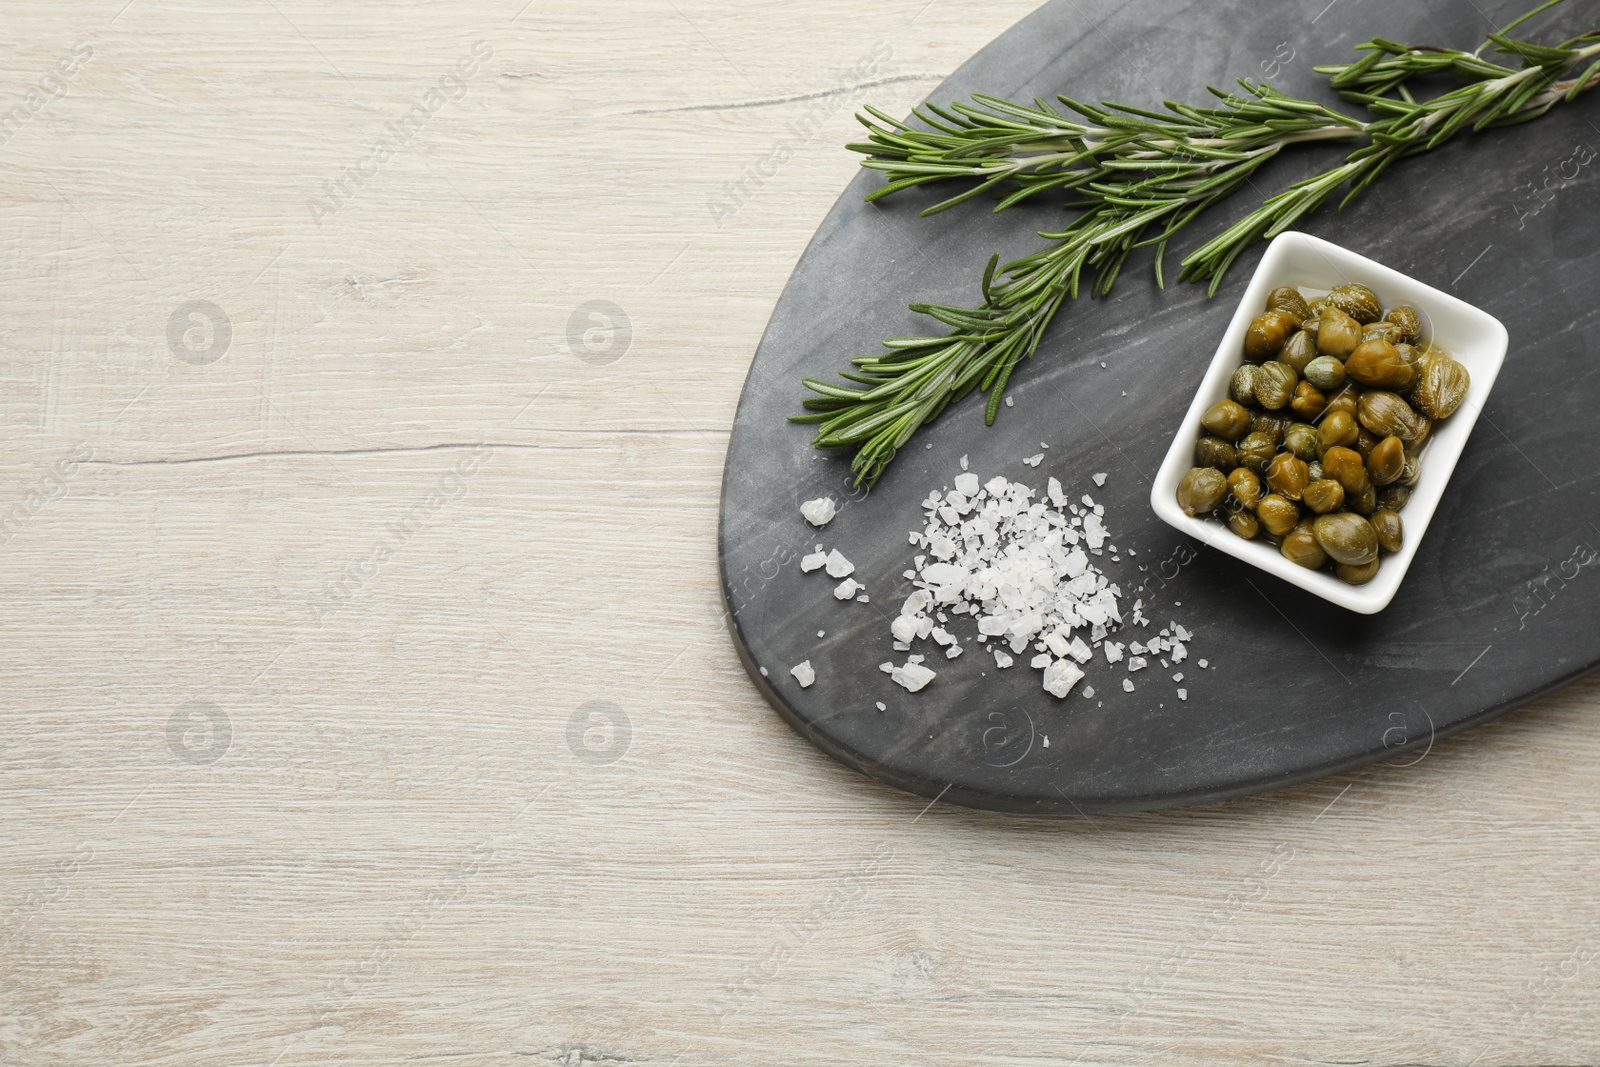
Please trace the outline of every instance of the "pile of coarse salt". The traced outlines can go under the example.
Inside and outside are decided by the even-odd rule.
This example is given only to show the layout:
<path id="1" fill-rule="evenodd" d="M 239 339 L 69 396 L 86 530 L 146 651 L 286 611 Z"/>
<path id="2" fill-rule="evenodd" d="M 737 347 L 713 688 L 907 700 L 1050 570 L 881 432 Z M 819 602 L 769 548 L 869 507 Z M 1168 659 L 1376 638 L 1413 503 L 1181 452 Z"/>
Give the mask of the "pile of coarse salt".
<path id="1" fill-rule="evenodd" d="M 1030 665 L 1043 671 L 1043 689 L 1063 699 L 1084 676 L 1097 647 L 1110 665 L 1127 659 L 1126 671 L 1138 671 L 1153 656 L 1176 663 L 1185 660 L 1190 632 L 1175 623 L 1148 641 L 1123 643 L 1107 640 L 1125 625 L 1150 626 L 1138 598 L 1124 620 L 1121 589 L 1096 566 L 1093 558 L 1117 552 L 1104 523 L 1104 508 L 1085 493 L 1077 504 L 1069 500 L 1057 478 L 1050 478 L 1042 501 L 1029 486 L 997 476 L 983 483 L 976 474 L 962 472 L 951 490 L 931 493 L 923 503 L 927 523 L 922 531 L 910 531 L 910 543 L 921 551 L 905 575 L 915 587 L 890 625 L 896 651 L 910 651 L 915 643 L 931 638 L 951 660 L 963 652 L 959 639 L 947 629 L 951 615 L 973 615 L 979 640 L 1002 670 L 1033 648 Z M 892 679 L 914 693 L 937 676 L 923 664 L 924 655 L 912 655 L 904 666 L 881 665 Z M 1132 679 L 1124 678 L 1123 689 L 1133 691 Z"/>

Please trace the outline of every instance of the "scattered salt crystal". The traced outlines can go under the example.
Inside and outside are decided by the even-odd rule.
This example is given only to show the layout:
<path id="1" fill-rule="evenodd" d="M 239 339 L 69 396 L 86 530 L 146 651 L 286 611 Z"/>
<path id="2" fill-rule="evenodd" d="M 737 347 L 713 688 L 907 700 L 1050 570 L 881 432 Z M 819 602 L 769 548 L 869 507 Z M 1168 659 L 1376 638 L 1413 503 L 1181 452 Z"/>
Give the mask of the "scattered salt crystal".
<path id="1" fill-rule="evenodd" d="M 808 688 L 815 680 L 815 673 L 809 659 L 791 668 L 790 672 L 798 682 L 802 688 Z"/>
<path id="2" fill-rule="evenodd" d="M 1122 684 L 1123 691 L 1131 693 L 1135 691 L 1135 686 L 1131 679 L 1124 678 Z"/>
<path id="3" fill-rule="evenodd" d="M 962 496 L 970 499 L 978 494 L 981 485 L 976 474 L 964 473 L 955 477 L 955 488 Z"/>
<path id="4" fill-rule="evenodd" d="M 951 645 L 946 651 L 946 655 L 947 659 L 954 659 L 961 655 L 964 650 L 960 645 Z"/>
<path id="5" fill-rule="evenodd" d="M 1095 694 L 1095 688 L 1091 685 L 1085 688 L 1082 694 L 1082 696 L 1086 699 L 1092 698 Z"/>
<path id="6" fill-rule="evenodd" d="M 1074 636 L 1068 651 L 1071 656 L 1080 663 L 1086 663 L 1093 657 L 1093 652 L 1090 646 L 1082 640 L 1081 636 Z"/>
<path id="7" fill-rule="evenodd" d="M 1188 693 L 1187 689 L 1179 688 L 1177 694 L 1180 700 L 1187 701 Z"/>
<path id="8" fill-rule="evenodd" d="M 886 704 L 880 701 L 875 704 L 878 711 L 882 712 L 886 710 Z"/>
<path id="9" fill-rule="evenodd" d="M 919 664 L 923 662 L 925 658 L 923 655 L 913 655 L 908 657 L 908 663 Z"/>
<path id="10" fill-rule="evenodd" d="M 1008 407 L 1014 407 L 1014 399 L 1008 395 L 1005 399 L 1005 405 Z"/>
<path id="11" fill-rule="evenodd" d="M 942 646 L 949 646 L 955 643 L 956 638 L 941 627 L 935 627 L 932 631 L 932 636 L 935 642 Z"/>
<path id="12" fill-rule="evenodd" d="M 884 673 L 892 673 L 895 668 L 894 663 L 886 661 L 886 662 L 880 664 L 879 669 Z"/>
<path id="13" fill-rule="evenodd" d="M 868 594 L 862 593 L 855 598 L 857 603 L 869 603 L 869 598 Z"/>
<path id="14" fill-rule="evenodd" d="M 1127 670 L 1130 672 L 1135 672 L 1144 668 L 1147 664 L 1145 657 L 1139 656 L 1131 656 L 1128 661 Z"/>
<path id="15" fill-rule="evenodd" d="M 1070 692 L 1074 685 L 1084 677 L 1084 673 L 1076 664 L 1066 660 L 1056 660 L 1045 669 L 1043 677 L 1043 688 L 1057 698 L 1063 698 Z"/>
<path id="16" fill-rule="evenodd" d="M 908 662 L 905 666 L 894 669 L 891 675 L 892 680 L 911 692 L 917 692 L 923 688 L 936 676 L 935 672 L 918 662 Z"/>
<path id="17" fill-rule="evenodd" d="M 1030 662 L 1030 666 L 1036 669 L 1041 669 L 1050 666 L 1054 661 L 1053 657 L 1047 653 L 1041 653 L 1038 655 L 1034 656 Z"/>
<path id="18" fill-rule="evenodd" d="M 1114 664 L 1120 661 L 1124 658 L 1124 652 L 1125 644 L 1108 641 L 1101 647 L 1108 664 Z"/>
<path id="19" fill-rule="evenodd" d="M 1181 671 L 1173 674 L 1172 679 L 1175 683 L 1184 681 L 1184 675 Z"/>
<path id="20" fill-rule="evenodd" d="M 967 471 L 969 464 L 968 455 L 964 454 L 960 457 L 960 464 L 962 471 Z"/>
<path id="21" fill-rule="evenodd" d="M 808 573 L 824 567 L 828 558 L 826 553 L 819 551 L 802 557 L 800 566 L 802 571 Z"/>
<path id="22" fill-rule="evenodd" d="M 839 600 L 849 600 L 855 596 L 860 586 L 853 578 L 846 578 L 836 586 L 834 592 L 834 597 Z"/>
<path id="23" fill-rule="evenodd" d="M 1021 461 L 1026 465 L 1030 467 L 1037 467 L 1045 457 L 1042 452 Z"/>
<path id="24" fill-rule="evenodd" d="M 1198 662 L 1198 666 L 1202 669 L 1208 669 L 1209 664 L 1207 659 L 1200 659 Z"/>
<path id="25" fill-rule="evenodd" d="M 826 636 L 826 630 L 817 630 L 817 638 L 822 638 Z"/>
<path id="26" fill-rule="evenodd" d="M 1011 666 L 1014 661 L 1012 657 L 1003 651 L 996 648 L 993 652 L 997 667 L 1004 668 Z"/>
<path id="27" fill-rule="evenodd" d="M 826 573 L 832 578 L 843 578 L 851 574 L 854 570 L 854 565 L 835 548 L 826 556 Z"/>
<path id="28" fill-rule="evenodd" d="M 759 667 L 759 672 L 762 677 L 769 677 L 769 670 L 764 666 Z"/>
<path id="29" fill-rule="evenodd" d="M 1105 483 L 1107 478 L 1107 474 L 1103 472 L 1093 474 L 1092 479 L 1097 487 L 1102 487 Z"/>
<path id="30" fill-rule="evenodd" d="M 1050 743 L 1048 735 L 1044 735 L 1042 742 L 1042 747 L 1046 748 L 1050 748 Z"/>
<path id="31" fill-rule="evenodd" d="M 836 506 L 831 497 L 824 497 L 804 502 L 800 509 L 804 517 L 813 525 L 819 527 L 826 525 L 834 518 L 837 512 Z"/>

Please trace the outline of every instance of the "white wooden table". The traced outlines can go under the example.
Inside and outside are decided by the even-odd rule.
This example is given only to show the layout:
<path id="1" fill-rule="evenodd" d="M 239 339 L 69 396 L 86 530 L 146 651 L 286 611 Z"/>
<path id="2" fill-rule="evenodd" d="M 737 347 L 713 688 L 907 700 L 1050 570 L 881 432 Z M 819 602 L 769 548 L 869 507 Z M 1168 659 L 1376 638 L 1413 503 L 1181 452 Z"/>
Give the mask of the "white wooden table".
<path id="1" fill-rule="evenodd" d="M 744 371 L 788 271 L 856 164 L 842 149 L 861 101 L 903 112 L 1032 1 L 670 0 L 334 4 L 319 0 L 3 0 L 0 152 L 0 407 L 5 445 L 0 461 L 0 1064 L 693 1064 L 1592 1063 L 1600 1059 L 1599 686 L 1585 682 L 1425 755 L 1268 797 L 1176 813 L 1082 820 L 1011 818 L 932 806 L 846 772 L 791 733 L 748 683 L 720 622 L 714 541 L 721 460 Z"/>

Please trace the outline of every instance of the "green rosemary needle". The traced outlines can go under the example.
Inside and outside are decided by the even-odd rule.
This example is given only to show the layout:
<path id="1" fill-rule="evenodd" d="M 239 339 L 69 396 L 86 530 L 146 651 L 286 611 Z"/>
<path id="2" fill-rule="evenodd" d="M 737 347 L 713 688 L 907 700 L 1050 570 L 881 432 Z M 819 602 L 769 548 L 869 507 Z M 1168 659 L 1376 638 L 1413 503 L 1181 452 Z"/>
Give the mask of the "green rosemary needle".
<path id="1" fill-rule="evenodd" d="M 1552 47 L 1511 39 L 1508 30 L 1562 0 L 1548 0 L 1486 41 L 1523 64 L 1514 69 L 1466 52 L 1373 39 L 1355 63 L 1317 68 L 1346 99 L 1362 104 L 1374 117 L 1363 122 L 1321 104 L 1241 81 L 1245 95 L 1213 90 L 1221 105 L 1202 108 L 1166 101 L 1166 113 L 1111 103 L 1093 106 L 1062 96 L 1058 108 L 1040 98 L 1030 107 L 983 95 L 943 109 L 929 103 L 914 115 L 930 129 L 916 128 L 868 108 L 869 142 L 849 146 L 867 155 L 862 166 L 883 171 L 888 179 L 869 201 L 926 183 L 965 178 L 976 183 L 922 213 L 934 214 L 983 193 L 1015 185 L 998 200 L 996 212 L 1046 190 L 1063 190 L 1079 214 L 1060 231 L 1041 233 L 1048 246 L 1002 267 L 993 256 L 982 277 L 983 302 L 977 308 L 916 302 L 911 308 L 949 326 L 949 334 L 887 339 L 882 353 L 858 357 L 842 375 L 853 387 L 807 378 L 806 414 L 791 418 L 817 424 L 816 448 L 852 447 L 856 484 L 873 484 L 915 431 L 975 389 L 988 393 L 985 422 L 993 423 L 1005 387 L 1018 362 L 1032 355 L 1062 303 L 1079 295 L 1084 270 L 1093 272 L 1092 295 L 1105 295 L 1133 250 L 1154 245 L 1156 283 L 1164 285 L 1163 258 L 1169 240 L 1208 208 L 1229 196 L 1281 150 L 1300 143 L 1347 138 L 1364 142 L 1341 163 L 1280 192 L 1183 258 L 1180 279 L 1209 280 L 1211 294 L 1242 250 L 1285 229 L 1345 188 L 1341 208 L 1399 159 L 1434 148 L 1461 130 L 1527 121 L 1600 82 L 1600 31 Z M 1417 101 L 1406 86 L 1413 77 L 1444 73 L 1467 83 L 1428 100 Z"/>

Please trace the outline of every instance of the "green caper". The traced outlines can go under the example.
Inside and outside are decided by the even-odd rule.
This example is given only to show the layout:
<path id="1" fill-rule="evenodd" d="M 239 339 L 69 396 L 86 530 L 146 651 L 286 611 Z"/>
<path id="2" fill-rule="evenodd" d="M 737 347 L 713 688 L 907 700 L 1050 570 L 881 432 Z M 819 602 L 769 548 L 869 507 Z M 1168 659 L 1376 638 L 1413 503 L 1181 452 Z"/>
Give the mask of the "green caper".
<path id="1" fill-rule="evenodd" d="M 1329 395 L 1324 417 L 1330 412 L 1342 410 L 1354 417 L 1357 412 L 1359 398 L 1361 394 L 1361 389 L 1352 383 L 1347 383 Z"/>
<path id="2" fill-rule="evenodd" d="M 1363 427 L 1358 432 L 1355 450 L 1361 455 L 1364 462 L 1369 458 L 1371 452 L 1377 445 L 1381 439 Z"/>
<path id="3" fill-rule="evenodd" d="M 1381 549 L 1391 554 L 1400 551 L 1403 543 L 1403 526 L 1401 517 L 1396 511 L 1386 508 L 1379 508 L 1373 512 L 1369 520 L 1374 529 Z"/>
<path id="4" fill-rule="evenodd" d="M 1226 480 L 1228 485 L 1231 498 L 1237 502 L 1241 508 L 1253 510 L 1258 506 L 1264 494 L 1261 481 L 1255 472 L 1243 467 L 1237 467 L 1229 473 Z"/>
<path id="5" fill-rule="evenodd" d="M 1397 437 L 1392 435 L 1384 438 L 1375 445 L 1366 457 L 1366 465 L 1372 481 L 1378 486 L 1386 486 L 1398 479 L 1403 471 L 1405 460 L 1404 443 Z"/>
<path id="6" fill-rule="evenodd" d="M 1276 440 L 1270 434 L 1263 431 L 1252 431 L 1235 445 L 1237 462 L 1243 467 L 1257 473 L 1263 473 L 1278 449 Z"/>
<path id="7" fill-rule="evenodd" d="M 1273 492 L 1291 501 L 1298 501 L 1308 481 L 1308 472 L 1307 463 L 1291 452 L 1279 452 L 1269 464 L 1266 475 L 1266 483 Z"/>
<path id="8" fill-rule="evenodd" d="M 1338 510 L 1343 505 L 1345 498 L 1344 488 L 1336 481 L 1324 478 L 1309 483 L 1302 494 L 1302 502 L 1316 514 L 1320 515 Z"/>
<path id="9" fill-rule="evenodd" d="M 1307 381 L 1323 391 L 1336 389 L 1343 385 L 1346 377 L 1345 365 L 1338 359 L 1332 356 L 1320 356 L 1308 363 L 1304 369 L 1304 376 Z"/>
<path id="10" fill-rule="evenodd" d="M 1358 453 L 1345 447 L 1335 446 L 1325 450 L 1321 456 L 1324 476 L 1338 482 L 1346 492 L 1347 497 L 1359 496 L 1370 484 L 1370 478 Z"/>
<path id="11" fill-rule="evenodd" d="M 1268 311 L 1254 318 L 1246 332 L 1244 347 L 1244 357 L 1255 364 L 1273 358 L 1282 348 L 1289 335 L 1298 325 L 1298 320 L 1285 311 Z"/>
<path id="12" fill-rule="evenodd" d="M 1273 411 L 1265 411 L 1256 414 L 1251 426 L 1251 431 L 1267 433 L 1271 436 L 1275 445 L 1280 443 L 1289 426 L 1295 421 L 1290 415 Z"/>
<path id="13" fill-rule="evenodd" d="M 1294 503 L 1277 494 L 1269 494 L 1261 500 L 1255 512 L 1262 526 L 1269 534 L 1280 537 L 1287 534 L 1299 520 L 1299 510 Z"/>
<path id="14" fill-rule="evenodd" d="M 1385 340 L 1375 339 L 1364 342 L 1355 348 L 1345 360 L 1345 367 L 1348 377 L 1361 385 L 1379 389 L 1400 390 L 1411 386 L 1415 373 L 1412 365 L 1405 362 L 1394 345 Z"/>
<path id="15" fill-rule="evenodd" d="M 1300 458 L 1309 462 L 1317 458 L 1318 435 L 1315 428 L 1305 423 L 1294 423 L 1284 433 L 1283 447 Z"/>
<path id="16" fill-rule="evenodd" d="M 1280 554 L 1293 562 L 1308 569 L 1319 569 L 1326 564 L 1328 557 L 1315 538 L 1311 520 L 1305 519 L 1298 522 L 1295 526 L 1284 538 L 1280 546 Z"/>
<path id="17" fill-rule="evenodd" d="M 1270 291 L 1265 307 L 1269 311 L 1280 311 L 1288 313 L 1297 321 L 1303 321 L 1310 316 L 1311 312 L 1306 300 L 1296 288 L 1289 286 L 1282 286 Z"/>
<path id="18" fill-rule="evenodd" d="M 1363 285 L 1352 283 L 1336 287 L 1328 294 L 1327 302 L 1353 318 L 1359 323 L 1364 324 L 1377 320 L 1383 313 L 1381 304 L 1372 290 Z"/>
<path id="19" fill-rule="evenodd" d="M 1256 515 L 1247 510 L 1239 510 L 1230 514 L 1227 520 L 1227 527 L 1237 535 L 1247 540 L 1254 539 L 1260 532 L 1260 523 Z"/>
<path id="20" fill-rule="evenodd" d="M 1231 444 L 1217 437 L 1207 436 L 1197 440 L 1195 449 L 1194 462 L 1197 467 L 1213 467 L 1225 473 L 1233 469 L 1237 464 L 1235 449 Z"/>
<path id="21" fill-rule="evenodd" d="M 1364 564 L 1338 564 L 1335 568 L 1335 575 L 1350 585 L 1362 585 L 1372 580 L 1377 574 L 1380 568 L 1380 561 L 1376 558 Z"/>
<path id="22" fill-rule="evenodd" d="M 1421 465 L 1420 454 L 1407 450 L 1406 461 L 1399 479 L 1399 484 L 1407 488 L 1414 487 L 1421 478 Z"/>
<path id="23" fill-rule="evenodd" d="M 1325 394 L 1310 382 L 1302 380 L 1296 387 L 1294 396 L 1289 405 L 1291 410 L 1300 417 L 1312 422 L 1319 417 L 1326 406 L 1327 400 Z"/>
<path id="24" fill-rule="evenodd" d="M 1201 419 L 1202 424 L 1211 434 L 1228 441 L 1235 441 L 1249 431 L 1251 423 L 1250 411 L 1231 399 L 1221 399 L 1206 410 Z"/>
<path id="25" fill-rule="evenodd" d="M 1385 320 L 1381 320 L 1367 324 L 1362 327 L 1362 343 L 1377 339 L 1396 345 L 1403 341 L 1403 331 L 1400 326 Z"/>
<path id="26" fill-rule="evenodd" d="M 1432 421 L 1415 411 L 1404 398 L 1391 391 L 1371 390 L 1360 394 L 1357 407 L 1357 417 L 1361 425 L 1380 437 L 1397 436 L 1408 445 L 1420 443 L 1428 434 Z"/>
<path id="27" fill-rule="evenodd" d="M 1251 364 L 1244 364 L 1236 369 L 1230 380 L 1229 387 L 1229 397 L 1236 403 L 1247 408 L 1256 406 L 1254 387 L 1255 366 Z"/>
<path id="28" fill-rule="evenodd" d="M 1359 433 L 1359 428 L 1355 419 L 1343 410 L 1336 410 L 1328 413 L 1323 419 L 1318 428 L 1319 453 L 1325 453 L 1329 449 L 1336 446 L 1347 447 L 1355 443 Z"/>
<path id="29" fill-rule="evenodd" d="M 1298 374 L 1303 374 L 1304 369 L 1310 362 L 1318 357 L 1315 340 L 1312 334 L 1304 330 L 1296 330 L 1284 345 L 1276 357 L 1279 361 L 1288 365 Z"/>
<path id="30" fill-rule="evenodd" d="M 1410 398 L 1418 410 L 1430 418 L 1446 418 L 1455 412 L 1465 397 L 1470 386 L 1470 375 L 1464 365 L 1442 352 L 1432 350 L 1420 360 L 1418 380 Z"/>
<path id="31" fill-rule="evenodd" d="M 1185 474 L 1179 484 L 1176 495 L 1178 503 L 1187 515 L 1192 516 L 1214 510 L 1222 500 L 1228 488 L 1226 479 L 1220 471 L 1210 467 L 1195 467 Z"/>
<path id="32" fill-rule="evenodd" d="M 1318 351 L 1324 355 L 1343 359 L 1360 343 L 1361 331 L 1359 323 L 1352 317 L 1336 307 L 1325 307 L 1318 324 L 1316 343 Z"/>
<path id="33" fill-rule="evenodd" d="M 1416 309 L 1408 305 L 1397 305 L 1389 310 L 1385 317 L 1386 321 L 1396 324 L 1402 330 L 1402 340 L 1408 342 L 1414 342 L 1420 338 L 1421 328 L 1421 321 L 1420 316 Z"/>
<path id="34" fill-rule="evenodd" d="M 1380 490 L 1378 497 L 1379 507 L 1399 512 L 1409 502 L 1411 489 L 1403 484 L 1396 483 L 1387 486 Z"/>
<path id="35" fill-rule="evenodd" d="M 1308 480 L 1311 482 L 1319 481 L 1324 479 L 1324 472 L 1320 459 L 1308 460 Z"/>
<path id="36" fill-rule="evenodd" d="M 1317 542 L 1335 563 L 1352 564 L 1363 564 L 1376 558 L 1378 550 L 1377 535 L 1370 522 L 1362 516 L 1349 512 L 1337 512 L 1320 516 L 1314 521 L 1313 530 Z"/>
<path id="37" fill-rule="evenodd" d="M 1286 406 L 1293 397 L 1299 377 L 1291 366 L 1279 361 L 1273 360 L 1261 364 L 1257 369 L 1255 380 L 1255 393 L 1257 401 L 1266 409 L 1276 411 Z"/>
<path id="38" fill-rule="evenodd" d="M 1369 516 L 1374 513 L 1377 508 L 1377 489 L 1369 480 L 1364 489 L 1353 497 L 1347 496 L 1346 503 L 1347 509 L 1363 516 Z"/>

